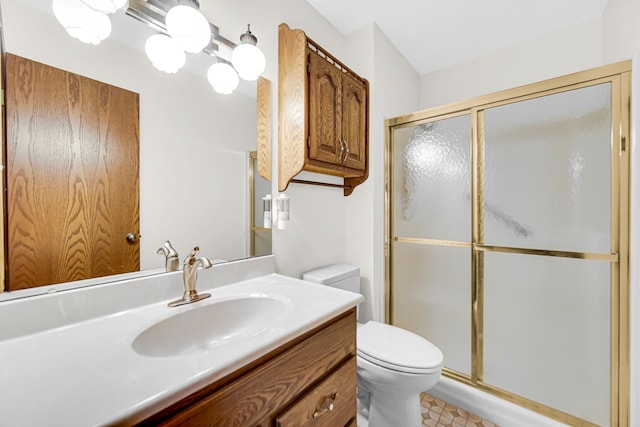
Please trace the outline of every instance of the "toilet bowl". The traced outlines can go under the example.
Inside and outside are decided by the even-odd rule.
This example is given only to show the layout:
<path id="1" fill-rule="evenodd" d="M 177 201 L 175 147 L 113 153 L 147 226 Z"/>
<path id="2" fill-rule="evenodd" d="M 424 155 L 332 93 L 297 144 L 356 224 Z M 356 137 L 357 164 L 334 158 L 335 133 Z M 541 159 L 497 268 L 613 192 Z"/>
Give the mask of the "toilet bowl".
<path id="1" fill-rule="evenodd" d="M 420 393 L 433 387 L 439 379 L 443 362 L 442 352 L 429 341 L 413 333 L 398 327 L 374 321 L 357 324 L 357 347 L 358 405 L 359 419 L 365 418 L 369 427 L 420 427 L 422 423 L 420 403 Z M 326 285 L 354 292 L 360 292 L 359 268 L 348 264 L 335 264 L 303 274 L 303 280 Z"/>

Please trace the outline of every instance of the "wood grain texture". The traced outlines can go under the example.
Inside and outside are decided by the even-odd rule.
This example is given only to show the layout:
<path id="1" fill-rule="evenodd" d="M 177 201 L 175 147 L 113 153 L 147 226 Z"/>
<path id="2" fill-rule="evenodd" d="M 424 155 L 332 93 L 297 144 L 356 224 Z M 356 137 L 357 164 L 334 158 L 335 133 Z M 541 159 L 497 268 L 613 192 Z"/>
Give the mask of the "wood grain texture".
<path id="1" fill-rule="evenodd" d="M 5 227 L 6 223 L 3 223 L 3 225 L 0 229 L 0 236 L 2 244 L 0 247 L 0 292 L 3 292 L 6 288 L 5 280 L 6 282 L 6 257 L 5 248 L 6 240 Z M 6 192 L 2 190 L 2 198 L 0 201 L 0 218 L 5 218 L 5 202 Z M 4 55 L 3 52 L 0 56 L 0 82 L 4 82 Z M 0 173 L 0 184 L 2 189 L 6 189 L 5 173 Z M 2 164 L 4 168 L 6 165 L 6 152 L 5 148 L 6 144 L 3 142 L 2 159 Z M 4 109 L 0 115 L 0 129 L 5 129 L 4 124 L 4 118 L 5 116 Z M 4 134 L 2 140 L 5 141 Z"/>
<path id="2" fill-rule="evenodd" d="M 352 421 L 357 410 L 357 365 L 356 358 L 352 357 L 345 362 L 282 414 L 276 417 L 276 427 L 297 427 L 301 426 L 318 427 L 327 427 L 346 426 Z M 332 406 L 330 411 L 321 411 L 328 406 L 330 401 Z"/>
<path id="3" fill-rule="evenodd" d="M 271 81 L 259 76 L 257 83 L 257 160 L 258 172 L 261 177 L 267 181 L 271 181 L 271 138 L 272 130 L 271 123 L 272 119 L 271 110 Z"/>
<path id="4" fill-rule="evenodd" d="M 275 418 L 298 399 L 298 397 L 312 389 L 321 380 L 347 360 L 355 357 L 356 322 L 355 310 L 351 310 L 346 316 L 342 316 L 325 325 L 312 335 L 290 347 L 279 351 L 251 369 L 238 376 L 233 374 L 228 378 L 219 381 L 220 387 L 213 386 L 207 387 L 205 396 L 199 392 L 154 416 L 144 421 L 139 425 L 186 426 L 194 427 L 207 426 L 243 427 L 248 426 L 272 426 Z M 354 377 L 344 379 L 344 383 L 356 382 L 355 373 L 347 372 Z M 351 416 L 355 417 L 356 406 L 351 407 L 347 402 L 347 411 L 352 411 Z"/>
<path id="5" fill-rule="evenodd" d="M 278 181 L 279 191 L 284 191 L 292 179 L 302 170 L 344 177 L 344 196 L 349 195 L 355 187 L 368 178 L 369 148 L 369 90 L 368 81 L 360 77 L 333 56 L 310 39 L 300 30 L 291 30 L 285 23 L 279 26 L 279 131 L 278 146 L 279 160 Z M 344 143 L 349 147 L 349 156 L 344 149 Z"/>
<path id="6" fill-rule="evenodd" d="M 369 84 L 367 80 L 363 81 L 365 93 L 364 106 L 364 118 L 365 122 L 364 131 L 364 138 L 365 142 L 364 153 L 364 169 L 362 174 L 358 176 L 345 178 L 344 183 L 344 196 L 349 196 L 357 186 L 361 184 L 367 180 L 369 173 L 369 130 L 370 126 L 369 121 L 369 104 L 370 100 L 368 95 L 369 93 Z"/>
<path id="7" fill-rule="evenodd" d="M 309 100 L 308 128 L 309 132 L 308 155 L 305 161 L 304 170 L 338 176 L 346 178 L 367 176 L 368 137 L 367 92 L 366 85 L 349 74 L 335 64 L 328 61 L 326 56 L 321 55 L 310 49 L 306 49 L 310 67 L 309 80 Z M 349 150 L 349 155 L 345 149 L 345 143 Z"/>
<path id="8" fill-rule="evenodd" d="M 8 289 L 12 290 L 139 270 L 139 245 L 126 243 L 125 237 L 128 232 L 139 234 L 139 166 L 139 97 L 135 93 L 7 53 L 6 57 L 7 177 L 8 241 Z"/>
<path id="9" fill-rule="evenodd" d="M 342 113 L 342 137 L 349 149 L 349 153 L 346 157 L 345 166 L 348 168 L 363 171 L 367 165 L 368 137 L 367 133 L 368 129 L 367 91 L 360 81 L 356 80 L 348 74 L 343 74 L 342 79 L 343 106 Z"/>
<path id="10" fill-rule="evenodd" d="M 307 48 L 307 55 L 309 62 L 309 118 L 308 130 L 309 134 L 308 157 L 314 160 L 339 165 L 344 151 L 341 142 L 343 138 L 342 131 L 342 71 L 337 68 L 313 51 Z"/>
<path id="11" fill-rule="evenodd" d="M 284 191 L 292 178 L 300 172 L 304 166 L 307 131 L 307 89 L 306 66 L 306 36 L 302 30 L 292 30 L 285 24 L 279 24 L 278 117 L 279 126 L 278 131 L 278 185 L 279 191 Z"/>

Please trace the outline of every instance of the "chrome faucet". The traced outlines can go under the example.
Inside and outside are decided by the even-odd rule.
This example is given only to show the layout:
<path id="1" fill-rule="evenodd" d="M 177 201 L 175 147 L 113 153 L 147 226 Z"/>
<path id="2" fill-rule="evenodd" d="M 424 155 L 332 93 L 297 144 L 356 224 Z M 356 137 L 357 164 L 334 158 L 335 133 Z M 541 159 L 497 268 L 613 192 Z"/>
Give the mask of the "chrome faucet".
<path id="1" fill-rule="evenodd" d="M 163 243 L 165 244 L 156 251 L 159 256 L 161 254 L 165 256 L 165 267 L 166 271 L 177 271 L 179 266 L 179 256 L 176 250 L 172 247 L 171 242 L 168 240 Z"/>
<path id="2" fill-rule="evenodd" d="M 169 307 L 173 307 L 196 302 L 211 296 L 210 294 L 198 294 L 195 288 L 197 280 L 198 268 L 199 267 L 206 269 L 212 267 L 211 261 L 205 257 L 196 257 L 200 247 L 195 246 L 190 255 L 185 258 L 183 265 L 183 280 L 185 289 L 182 298 L 168 303 Z"/>

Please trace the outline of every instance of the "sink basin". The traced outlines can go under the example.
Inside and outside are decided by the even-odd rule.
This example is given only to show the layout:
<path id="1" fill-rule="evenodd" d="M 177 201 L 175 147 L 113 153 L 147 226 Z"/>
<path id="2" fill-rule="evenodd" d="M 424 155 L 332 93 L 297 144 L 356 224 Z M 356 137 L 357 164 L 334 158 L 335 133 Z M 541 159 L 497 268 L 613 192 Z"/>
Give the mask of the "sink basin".
<path id="1" fill-rule="evenodd" d="M 260 295 L 252 295 L 215 301 L 209 304 L 194 307 L 158 322 L 142 332 L 134 339 L 132 346 L 135 351 L 142 355 L 156 357 L 176 356 L 206 351 L 233 341 L 254 336 L 266 330 L 286 312 L 288 304 L 284 301 L 270 296 Z"/>

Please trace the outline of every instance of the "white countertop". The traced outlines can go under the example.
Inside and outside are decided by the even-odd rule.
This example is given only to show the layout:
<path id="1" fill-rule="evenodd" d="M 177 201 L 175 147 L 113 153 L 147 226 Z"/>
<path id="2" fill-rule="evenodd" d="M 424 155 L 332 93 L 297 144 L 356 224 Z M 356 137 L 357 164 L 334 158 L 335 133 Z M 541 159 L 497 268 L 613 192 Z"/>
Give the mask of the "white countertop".
<path id="1" fill-rule="evenodd" d="M 360 295 L 310 283 L 276 274 L 269 275 L 209 289 L 200 278 L 198 292 L 212 292 L 212 297 L 197 303 L 174 308 L 167 307 L 167 300 L 124 310 L 62 326 L 0 341 L 0 424 L 10 426 L 89 426 L 119 423 L 129 424 L 139 421 L 210 383 L 219 379 L 296 337 L 355 306 L 363 300 Z M 212 304 L 222 299 L 256 293 L 274 296 L 286 302 L 290 308 L 285 315 L 275 321 L 268 330 L 249 339 L 237 340 L 209 350 L 171 357 L 152 357 L 139 355 L 132 348 L 132 343 L 137 335 L 158 321 L 194 307 Z"/>

